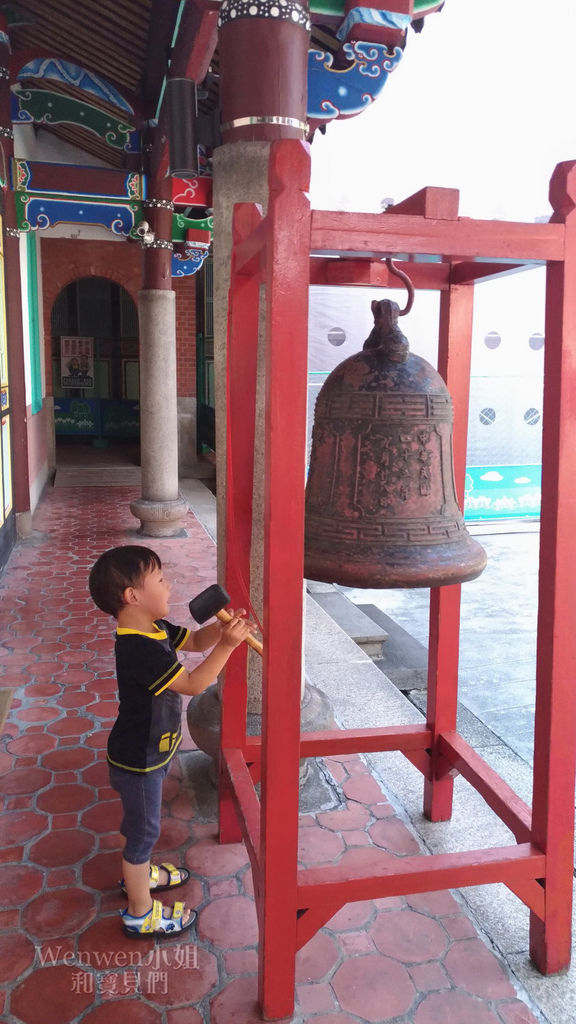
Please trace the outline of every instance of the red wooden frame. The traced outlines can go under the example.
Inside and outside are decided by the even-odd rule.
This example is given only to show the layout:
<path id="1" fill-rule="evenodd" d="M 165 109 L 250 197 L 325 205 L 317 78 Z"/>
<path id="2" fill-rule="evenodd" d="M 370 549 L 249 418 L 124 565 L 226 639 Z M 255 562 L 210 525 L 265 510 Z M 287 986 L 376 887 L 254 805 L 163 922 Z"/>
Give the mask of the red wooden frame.
<path id="1" fill-rule="evenodd" d="M 576 296 L 567 283 L 576 276 L 576 163 L 559 164 L 551 181 L 552 222 L 545 225 L 459 219 L 450 190 L 424 189 L 396 211 L 377 215 L 311 211 L 308 203 L 309 155 L 305 144 L 285 139 L 271 145 L 268 214 L 249 204 L 236 206 L 229 317 L 226 587 L 234 594 L 241 579 L 249 581 L 260 286 L 266 290 L 266 361 L 263 716 L 261 737 L 246 737 L 246 651 L 237 651 L 227 670 L 223 698 L 220 807 L 220 841 L 244 838 L 253 868 L 260 933 L 259 995 L 265 1019 L 289 1016 L 293 1011 L 295 953 L 345 902 L 493 882 L 504 882 L 530 909 L 532 959 L 543 974 L 566 967 L 570 958 L 576 716 L 573 688 L 576 671 L 576 633 L 570 620 L 575 601 L 576 532 L 573 527 L 576 492 L 572 466 L 576 442 L 576 361 L 572 351 L 576 334 Z M 456 732 L 460 586 L 432 590 L 427 725 L 300 734 L 300 705 L 308 309 L 308 282 L 388 284 L 382 256 L 435 254 L 438 262 L 409 264 L 416 287 L 440 289 L 439 367 L 455 402 L 454 459 L 457 490 L 462 500 L 464 484 L 474 281 L 536 262 L 547 262 L 547 296 L 539 612 L 533 806 L 532 811 Z M 301 870 L 297 869 L 299 758 L 337 753 L 401 750 L 424 775 L 424 811 L 432 821 L 451 817 L 453 774 L 461 772 L 515 835 L 517 846 L 400 859 L 395 873 L 381 851 L 373 850 L 364 873 L 345 866 Z M 260 801 L 253 784 L 261 779 Z"/>

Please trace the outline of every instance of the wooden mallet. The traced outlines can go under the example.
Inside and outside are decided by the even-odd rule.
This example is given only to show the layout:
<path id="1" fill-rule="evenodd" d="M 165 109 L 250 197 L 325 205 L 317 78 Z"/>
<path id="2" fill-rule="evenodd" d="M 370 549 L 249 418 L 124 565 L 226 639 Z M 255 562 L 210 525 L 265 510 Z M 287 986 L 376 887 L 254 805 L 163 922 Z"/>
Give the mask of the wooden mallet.
<path id="1" fill-rule="evenodd" d="M 189 609 L 192 616 L 198 624 L 202 624 L 214 616 L 223 622 L 229 622 L 232 617 L 225 609 L 226 605 L 230 603 L 230 597 L 223 587 L 218 584 L 214 584 L 207 588 L 189 602 Z M 245 642 L 262 656 L 263 646 L 260 641 L 249 635 Z"/>

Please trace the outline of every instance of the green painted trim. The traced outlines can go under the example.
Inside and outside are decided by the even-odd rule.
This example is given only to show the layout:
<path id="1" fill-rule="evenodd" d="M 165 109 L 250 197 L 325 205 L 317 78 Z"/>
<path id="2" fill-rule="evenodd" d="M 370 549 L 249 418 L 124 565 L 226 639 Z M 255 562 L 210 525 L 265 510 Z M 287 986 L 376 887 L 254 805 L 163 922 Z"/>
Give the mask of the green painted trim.
<path id="1" fill-rule="evenodd" d="M 172 226 L 172 241 L 186 241 L 186 230 L 200 230 L 213 231 L 213 217 L 207 217 L 200 219 L 189 218 L 177 213 L 173 215 Z"/>
<path id="2" fill-rule="evenodd" d="M 320 13 L 325 15 L 338 16 L 344 18 L 344 0 L 312 0 L 310 7 L 311 13 Z M 438 6 L 440 0 L 415 0 L 414 5 L 414 15 L 423 16 L 427 11 L 431 11 Z"/>
<path id="3" fill-rule="evenodd" d="M 14 92 L 20 111 L 24 112 L 37 124 L 57 124 L 64 123 L 77 125 L 91 131 L 113 148 L 123 150 L 128 149 L 130 144 L 130 135 L 135 131 L 135 127 L 87 102 L 47 90 L 27 88 L 29 89 L 19 89 Z"/>
<path id="4" fill-rule="evenodd" d="M 36 236 L 29 232 L 26 236 L 27 286 L 27 297 L 30 351 L 31 381 L 31 406 L 33 415 L 39 412 L 42 407 L 42 382 L 39 319 L 38 282 Z"/>

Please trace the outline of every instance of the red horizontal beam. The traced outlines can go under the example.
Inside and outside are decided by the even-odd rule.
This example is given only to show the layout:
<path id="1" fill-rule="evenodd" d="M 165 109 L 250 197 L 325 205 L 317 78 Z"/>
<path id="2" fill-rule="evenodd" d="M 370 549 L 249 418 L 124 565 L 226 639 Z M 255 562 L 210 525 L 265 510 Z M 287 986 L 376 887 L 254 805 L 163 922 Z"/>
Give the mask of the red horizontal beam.
<path id="1" fill-rule="evenodd" d="M 474 750 L 456 731 L 442 733 L 438 738 L 438 751 L 474 788 L 483 798 L 490 807 L 514 834 L 518 842 L 529 842 L 532 837 L 532 820 L 531 809 L 512 789 Z"/>
<path id="2" fill-rule="evenodd" d="M 225 749 L 221 751 L 225 771 L 231 787 L 233 801 L 253 870 L 258 870 L 260 863 L 261 834 L 260 829 L 260 802 L 242 752 L 238 749 Z"/>
<path id="3" fill-rule="evenodd" d="M 452 285 L 471 283 L 478 280 L 490 280 L 530 269 L 530 265 L 514 263 L 501 263 L 464 261 L 452 265 L 450 280 Z"/>
<path id="4" fill-rule="evenodd" d="M 111 197 L 127 201 L 133 197 L 127 195 L 126 180 L 130 172 L 126 170 L 118 170 L 76 165 L 67 165 L 37 161 L 26 161 L 31 173 L 30 181 L 25 191 L 31 193 L 51 193 L 65 195 L 76 195 L 100 197 Z"/>
<path id="5" fill-rule="evenodd" d="M 362 753 L 392 751 L 397 750 L 404 751 L 425 750 L 432 743 L 432 732 L 424 725 L 373 728 L 366 728 L 354 730 L 330 730 L 306 733 L 302 735 L 300 745 L 300 757 L 328 756 L 340 753 Z"/>
<path id="6" fill-rule="evenodd" d="M 367 286 L 399 289 L 404 287 L 397 277 L 391 273 L 383 261 L 366 259 L 339 259 L 316 257 L 310 257 L 310 284 L 330 286 Z M 398 265 L 410 278 L 415 289 L 445 290 L 449 288 L 450 267 L 449 263 L 419 263 L 403 261 Z"/>
<path id="7" fill-rule="evenodd" d="M 398 253 L 438 255 L 443 256 L 497 259 L 562 261 L 564 257 L 564 224 L 487 221 L 462 218 L 455 221 L 429 219 L 417 216 L 388 214 L 364 214 L 314 210 L 312 214 L 311 251 L 315 253 L 364 253 L 376 256 L 383 256 Z"/>
<path id="8" fill-rule="evenodd" d="M 298 905 L 313 907 L 317 904 L 334 904 L 431 891 L 501 882 L 513 886 L 525 880 L 545 877 L 546 857 L 538 848 L 530 844 L 445 854 L 395 858 L 381 850 L 374 850 L 371 857 L 367 855 L 364 865 L 371 873 L 362 875 L 363 863 L 356 860 L 348 866 L 345 856 L 339 864 L 301 870 L 298 874 Z"/>
<path id="9" fill-rule="evenodd" d="M 384 212 L 384 216 L 399 214 L 405 215 L 410 214 L 423 216 L 429 219 L 443 219 L 454 220 L 458 218 L 459 198 L 459 190 L 455 189 L 438 187 L 425 187 L 398 203 L 390 204 Z"/>

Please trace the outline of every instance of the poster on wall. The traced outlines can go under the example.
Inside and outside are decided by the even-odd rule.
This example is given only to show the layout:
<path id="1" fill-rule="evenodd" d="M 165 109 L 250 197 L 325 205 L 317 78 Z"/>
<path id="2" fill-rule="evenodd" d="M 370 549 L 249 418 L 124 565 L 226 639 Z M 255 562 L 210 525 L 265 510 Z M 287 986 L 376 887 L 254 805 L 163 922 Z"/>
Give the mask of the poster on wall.
<path id="1" fill-rule="evenodd" d="M 61 337 L 61 387 L 66 388 L 81 388 L 90 389 L 94 387 L 94 353 L 93 338 L 81 337 Z"/>
<path id="2" fill-rule="evenodd" d="M 10 446 L 10 418 L 6 415 L 1 422 L 2 471 L 3 483 L 3 510 L 5 519 L 11 511 L 13 502 L 12 495 L 12 480 L 11 469 Z"/>

